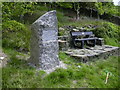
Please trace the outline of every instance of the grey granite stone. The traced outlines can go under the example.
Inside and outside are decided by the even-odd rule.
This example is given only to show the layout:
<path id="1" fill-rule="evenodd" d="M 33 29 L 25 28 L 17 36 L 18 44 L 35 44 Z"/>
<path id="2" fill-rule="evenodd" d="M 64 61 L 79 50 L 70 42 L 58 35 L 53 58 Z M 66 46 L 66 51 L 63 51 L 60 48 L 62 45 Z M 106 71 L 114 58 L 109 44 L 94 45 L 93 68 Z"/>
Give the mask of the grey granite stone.
<path id="1" fill-rule="evenodd" d="M 53 68 L 54 68 L 59 65 L 58 52 L 59 49 L 58 44 L 58 29 L 57 22 L 56 11 L 51 11 L 49 12 L 48 12 L 39 18 L 33 23 L 31 28 L 32 32 L 31 39 L 31 56 L 29 61 L 30 65 L 34 65 L 33 66 L 43 70 L 47 70 Z"/>

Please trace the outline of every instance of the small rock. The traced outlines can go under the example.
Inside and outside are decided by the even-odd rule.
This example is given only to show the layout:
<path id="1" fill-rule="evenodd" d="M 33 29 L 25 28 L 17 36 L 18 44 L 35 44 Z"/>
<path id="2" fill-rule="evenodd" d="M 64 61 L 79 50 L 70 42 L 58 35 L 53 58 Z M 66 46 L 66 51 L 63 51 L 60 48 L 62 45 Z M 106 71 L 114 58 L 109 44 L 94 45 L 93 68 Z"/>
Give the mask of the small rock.
<path id="1" fill-rule="evenodd" d="M 79 66 L 76 67 L 81 68 L 80 64 Z"/>
<path id="2" fill-rule="evenodd" d="M 64 28 L 60 27 L 59 30 L 66 30 Z"/>
<path id="3" fill-rule="evenodd" d="M 80 31 L 77 29 L 73 29 L 73 31 Z"/>
<path id="4" fill-rule="evenodd" d="M 6 57 L 0 57 L 1 61 L 2 60 Z"/>

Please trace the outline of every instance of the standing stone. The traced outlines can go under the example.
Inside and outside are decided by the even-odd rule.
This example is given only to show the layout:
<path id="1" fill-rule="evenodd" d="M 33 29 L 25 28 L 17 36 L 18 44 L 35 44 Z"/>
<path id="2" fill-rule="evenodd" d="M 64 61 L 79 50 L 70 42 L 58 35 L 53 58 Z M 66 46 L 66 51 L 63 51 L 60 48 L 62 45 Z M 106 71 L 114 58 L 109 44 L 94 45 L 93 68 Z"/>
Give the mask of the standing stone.
<path id="1" fill-rule="evenodd" d="M 58 52 L 59 49 L 58 44 L 58 30 L 57 21 L 56 12 L 55 10 L 53 11 L 48 12 L 39 18 L 32 24 L 32 29 L 31 27 L 32 32 L 31 39 L 31 56 L 29 61 L 31 65 L 32 65 L 40 69 L 45 70 L 51 69 L 59 65 Z"/>

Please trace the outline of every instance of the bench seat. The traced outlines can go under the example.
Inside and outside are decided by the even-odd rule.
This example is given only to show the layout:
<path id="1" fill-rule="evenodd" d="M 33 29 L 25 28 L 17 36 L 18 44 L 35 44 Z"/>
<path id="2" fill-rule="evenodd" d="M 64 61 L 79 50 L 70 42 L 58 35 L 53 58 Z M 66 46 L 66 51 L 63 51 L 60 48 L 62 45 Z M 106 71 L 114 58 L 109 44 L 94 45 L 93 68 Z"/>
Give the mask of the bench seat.
<path id="1" fill-rule="evenodd" d="M 97 40 L 99 38 L 96 37 L 94 38 L 85 38 L 79 39 L 75 39 L 75 41 L 82 41 L 93 40 Z"/>
<path id="2" fill-rule="evenodd" d="M 82 32 L 76 31 L 78 32 L 72 31 L 69 33 L 71 34 L 72 42 L 74 47 L 75 47 L 79 46 L 75 44 L 80 43 L 81 43 L 81 48 L 84 48 L 84 45 L 85 41 L 90 42 L 88 41 L 92 41 L 92 44 L 90 45 L 95 46 L 96 45 L 96 41 L 99 39 L 96 37 L 94 37 L 94 35 L 92 31 Z"/>

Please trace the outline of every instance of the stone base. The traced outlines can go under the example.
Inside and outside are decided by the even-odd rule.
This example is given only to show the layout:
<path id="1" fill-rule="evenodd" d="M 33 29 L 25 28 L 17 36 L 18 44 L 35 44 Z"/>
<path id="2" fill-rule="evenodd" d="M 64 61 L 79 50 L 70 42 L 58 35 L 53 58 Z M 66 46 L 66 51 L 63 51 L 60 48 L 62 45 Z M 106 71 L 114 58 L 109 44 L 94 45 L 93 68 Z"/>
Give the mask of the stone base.
<path id="1" fill-rule="evenodd" d="M 54 71 L 58 68 L 68 69 L 67 68 L 66 64 L 65 64 L 61 61 L 59 62 L 61 63 L 57 66 L 51 69 L 45 70 L 44 71 L 48 74 Z"/>
<path id="2" fill-rule="evenodd" d="M 28 64 L 31 66 L 35 68 L 36 68 L 37 71 L 43 70 L 44 71 L 48 74 L 49 74 L 54 71 L 58 68 L 60 68 L 67 69 L 67 65 L 65 64 L 61 61 L 59 61 L 59 65 L 49 69 L 45 70 L 41 68 L 39 68 L 30 63 Z"/>
<path id="3" fill-rule="evenodd" d="M 86 63 L 84 62 L 93 61 L 94 61 L 98 59 L 105 59 L 112 55 L 116 55 L 119 56 L 120 47 L 119 49 L 119 47 L 115 47 L 107 45 L 102 45 L 104 46 L 97 46 L 86 49 L 70 49 L 64 53 L 66 53 L 66 54 L 71 56 L 75 58 L 77 58 L 78 61 Z"/>

